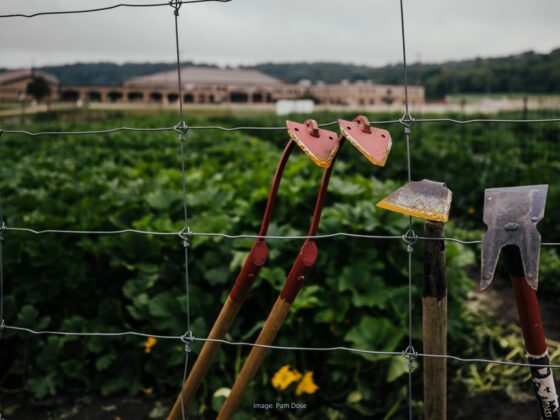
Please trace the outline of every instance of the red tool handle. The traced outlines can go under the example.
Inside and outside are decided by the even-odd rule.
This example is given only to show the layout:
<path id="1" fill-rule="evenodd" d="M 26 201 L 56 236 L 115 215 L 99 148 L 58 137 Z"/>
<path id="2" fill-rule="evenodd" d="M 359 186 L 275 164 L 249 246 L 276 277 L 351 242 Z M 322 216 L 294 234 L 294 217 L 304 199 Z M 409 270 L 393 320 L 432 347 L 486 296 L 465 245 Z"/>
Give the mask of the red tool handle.
<path id="1" fill-rule="evenodd" d="M 527 354 L 527 359 L 530 364 L 546 366 L 550 364 L 537 295 L 535 290 L 530 287 L 525 277 L 519 249 L 514 246 L 506 246 L 503 251 L 506 264 L 510 277 L 514 292 Z M 552 371 L 550 367 L 530 367 L 533 379 L 533 387 L 537 397 L 541 420 L 560 420 L 559 404 Z"/>
<path id="2" fill-rule="evenodd" d="M 317 259 L 318 250 L 316 244 L 311 240 L 307 240 L 303 245 L 293 265 L 287 278 L 283 289 L 280 295 L 280 298 L 289 303 L 293 303 L 304 283 L 305 277 L 308 275 Z"/>
<path id="3" fill-rule="evenodd" d="M 263 240 L 257 240 L 254 244 L 238 276 L 230 293 L 230 298 L 237 302 L 243 302 L 254 281 L 260 270 L 266 261 L 268 248 Z"/>
<path id="4" fill-rule="evenodd" d="M 257 345 L 267 346 L 273 343 L 281 327 L 289 313 L 292 303 L 303 284 L 305 277 L 310 271 L 317 259 L 317 246 L 312 240 L 306 240 L 303 245 L 289 273 L 284 287 L 273 308 L 267 318 L 256 341 Z M 252 348 L 250 353 L 237 377 L 231 390 L 218 415 L 217 420 L 228 420 L 232 418 L 246 391 L 263 362 L 267 352 L 267 348 L 257 346 Z"/>
<path id="5" fill-rule="evenodd" d="M 259 237 L 255 242 L 236 280 L 232 290 L 210 332 L 208 339 L 219 340 L 224 339 L 239 311 L 262 266 L 266 263 L 267 255 L 267 246 L 263 239 Z M 167 420 L 179 420 L 183 412 L 187 413 L 196 393 L 220 347 L 219 341 L 206 341 L 203 346 L 179 395 L 169 415 Z M 263 236 L 267 233 L 282 176 L 289 157 L 295 146 L 295 141 L 289 140 L 285 147 L 276 168 L 271 187 L 268 200 L 258 236 Z"/>
<path id="6" fill-rule="evenodd" d="M 292 303 L 302 287 L 306 276 L 308 275 L 316 260 L 318 251 L 316 245 L 313 240 L 307 239 L 304 243 L 298 255 L 286 280 L 285 285 L 281 293 L 280 297 L 288 303 Z M 331 175 L 338 155 L 345 141 L 345 137 L 341 135 L 338 139 L 339 144 L 339 148 L 329 167 L 324 171 L 316 201 L 313 215 L 310 227 L 308 232 L 308 236 L 315 236 L 317 233 L 326 196 Z"/>
<path id="7" fill-rule="evenodd" d="M 263 239 L 259 238 L 255 242 L 238 276 L 230 294 L 230 298 L 237 302 L 242 302 L 245 298 L 261 268 L 265 264 L 267 256 L 267 247 Z M 274 175 L 265 211 L 258 236 L 265 236 L 267 233 L 283 173 L 289 157 L 296 143 L 293 140 L 289 140 L 281 156 Z"/>
<path id="8" fill-rule="evenodd" d="M 272 345 L 297 295 L 303 286 L 306 277 L 311 270 L 317 259 L 318 251 L 315 242 L 308 238 L 304 243 L 288 275 L 283 289 L 267 319 L 257 339 L 256 344 L 263 345 Z M 246 391 L 263 362 L 267 352 L 266 347 L 253 347 L 240 372 L 231 390 L 218 415 L 217 420 L 224 420 L 232 418 Z M 330 165 L 324 172 L 316 200 L 314 212 L 309 231 L 308 236 L 316 235 L 331 175 L 337 156 L 335 155 Z M 342 135 L 338 139 L 340 146 L 337 155 L 345 139 Z"/>

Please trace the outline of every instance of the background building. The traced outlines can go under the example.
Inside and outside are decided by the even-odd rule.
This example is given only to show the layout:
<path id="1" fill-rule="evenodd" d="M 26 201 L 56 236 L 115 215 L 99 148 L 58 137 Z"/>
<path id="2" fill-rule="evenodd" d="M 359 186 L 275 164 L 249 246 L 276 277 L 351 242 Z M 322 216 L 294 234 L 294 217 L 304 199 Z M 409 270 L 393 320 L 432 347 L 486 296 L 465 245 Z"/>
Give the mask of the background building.
<path id="1" fill-rule="evenodd" d="M 381 104 L 388 104 L 404 102 L 404 90 L 402 86 L 392 85 L 380 85 L 370 82 L 327 84 L 321 83 L 313 84 L 304 81 L 297 84 L 288 84 L 257 70 L 199 67 L 184 67 L 181 72 L 182 91 L 185 104 L 271 104 L 281 99 L 313 99 L 317 104 L 363 106 Z M 98 86 L 92 87 L 66 86 L 61 88 L 60 96 L 62 101 L 72 101 L 83 100 L 105 102 L 159 103 L 165 105 L 177 103 L 179 97 L 177 75 L 177 71 L 166 71 L 150 75 L 132 78 L 125 81 L 122 87 L 108 87 Z M 412 85 L 409 89 L 410 103 L 421 104 L 425 101 L 424 87 Z"/>
<path id="2" fill-rule="evenodd" d="M 322 105 L 361 106 L 386 105 L 404 103 L 404 88 L 398 85 L 381 85 L 366 81 L 350 83 L 346 81 L 336 84 L 314 83 L 305 80 L 295 84 L 287 84 L 258 70 L 204 67 L 184 67 L 181 72 L 183 103 L 200 105 L 211 104 L 272 104 L 281 99 L 311 99 L 316 103 Z M 122 86 L 60 86 L 56 77 L 43 72 L 27 70 L 16 70 L 0 74 L 0 101 L 9 102 L 21 100 L 20 95 L 25 94 L 26 87 L 34 75 L 44 77 L 51 86 L 51 99 L 58 99 L 64 102 L 73 102 L 82 101 L 108 103 L 128 103 L 172 105 L 178 103 L 179 97 L 177 71 L 167 71 L 125 80 Z M 423 104 L 425 100 L 424 88 L 420 86 L 409 86 L 409 98 L 411 104 Z"/>
<path id="3" fill-rule="evenodd" d="M 19 69 L 0 73 L 0 102 L 14 102 L 32 99 L 31 95 L 26 93 L 28 84 L 32 81 L 33 77 L 40 77 L 46 80 L 50 87 L 51 94 L 47 99 L 58 99 L 59 83 L 57 78 L 50 74 L 41 71 L 30 69 Z"/>

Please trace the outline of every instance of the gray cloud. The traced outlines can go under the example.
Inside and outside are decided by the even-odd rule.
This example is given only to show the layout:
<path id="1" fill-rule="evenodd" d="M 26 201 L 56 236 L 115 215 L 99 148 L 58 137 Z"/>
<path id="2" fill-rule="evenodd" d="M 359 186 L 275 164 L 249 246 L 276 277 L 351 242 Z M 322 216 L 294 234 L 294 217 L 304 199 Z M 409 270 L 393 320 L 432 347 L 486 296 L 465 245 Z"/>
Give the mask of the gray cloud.
<path id="1" fill-rule="evenodd" d="M 208 3 L 182 6 L 180 18 L 181 53 L 184 60 L 225 64 L 253 63 L 267 61 L 339 61 L 378 65 L 401 61 L 399 0 L 234 0 L 229 3 Z M 37 17 L 33 19 L 16 18 L 0 20 L 0 67 L 8 67 L 68 63 L 80 61 L 172 61 L 174 57 L 174 34 L 172 8 L 168 7 L 154 8 L 120 9 L 92 14 Z M 560 45 L 560 2 L 549 0 L 517 1 L 495 0 L 446 1 L 442 0 L 404 0 L 408 56 L 410 60 L 434 61 L 509 54 L 528 50 L 547 51 Z M 46 2 L 39 0 L 2 0 L 0 13 L 29 12 L 96 7 L 117 3 L 109 0 L 86 1 L 58 0 Z M 128 0 L 132 2 L 149 3 L 155 0 Z"/>

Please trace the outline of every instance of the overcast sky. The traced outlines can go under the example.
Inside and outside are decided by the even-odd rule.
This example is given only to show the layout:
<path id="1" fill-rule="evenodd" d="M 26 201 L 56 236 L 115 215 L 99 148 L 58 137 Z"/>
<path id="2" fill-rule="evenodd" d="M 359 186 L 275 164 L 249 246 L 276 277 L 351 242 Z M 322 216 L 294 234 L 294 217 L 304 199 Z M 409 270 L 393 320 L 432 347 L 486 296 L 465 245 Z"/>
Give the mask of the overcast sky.
<path id="1" fill-rule="evenodd" d="M 398 0 L 233 0 L 228 3 L 210 3 L 183 5 L 180 11 L 180 47 L 182 60 L 232 65 L 274 61 L 335 61 L 378 65 L 401 62 L 400 16 Z M 0 20 L 0 67 L 23 67 L 80 62 L 112 61 L 116 62 L 173 61 L 175 57 L 173 15 L 170 6 L 155 8 L 124 8 L 91 14 L 36 17 L 32 19 L 14 18 Z M 408 56 L 410 61 L 434 62 L 456 59 L 505 55 L 530 50 L 545 52 L 560 46 L 560 0 L 404 0 Z M 98 7 L 117 3 L 122 0 L 1 0 L 0 14 Z M 126 0 L 131 3 L 161 2 L 162 0 Z"/>

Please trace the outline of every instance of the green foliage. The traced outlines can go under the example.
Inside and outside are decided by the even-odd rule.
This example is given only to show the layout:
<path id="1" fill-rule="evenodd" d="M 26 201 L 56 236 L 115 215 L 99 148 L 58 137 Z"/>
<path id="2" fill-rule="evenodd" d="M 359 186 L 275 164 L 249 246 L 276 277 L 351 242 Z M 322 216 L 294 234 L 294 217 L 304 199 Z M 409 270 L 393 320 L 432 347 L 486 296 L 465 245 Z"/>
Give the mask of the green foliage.
<path id="1" fill-rule="evenodd" d="M 73 331 L 141 331 L 179 336 L 186 330 L 183 245 L 178 237 L 123 235 L 116 236 L 48 235 L 37 236 L 10 231 L 4 244 L 5 314 L 7 324 L 38 329 Z M 118 133 L 88 137 L 1 137 L 0 190 L 8 226 L 94 230 L 139 229 L 177 232 L 183 228 L 178 145 L 176 133 Z M 325 347 L 342 345 L 365 349 L 399 351 L 406 347 L 408 288 L 406 247 L 401 241 L 374 241 L 357 238 L 332 238 L 318 241 L 319 259 L 278 337 L 277 345 Z M 178 341 L 157 340 L 147 353 L 144 339 L 133 337 L 119 338 L 33 337 L 6 331 L 0 343 L 4 372 L 2 388 L 24 388 L 34 400 L 87 393 L 138 395 L 143 388 L 152 388 L 155 396 L 173 396 L 179 389 L 185 349 Z M 467 127 L 418 125 L 413 128 L 412 152 L 414 177 L 446 181 L 454 192 L 453 222 L 446 226 L 447 234 L 467 237 L 466 229 L 477 229 L 472 238 L 481 237 L 480 207 L 485 187 L 535 182 L 551 183 L 548 214 L 558 211 L 560 186 L 556 174 L 559 131 L 558 126 L 471 126 Z M 189 225 L 194 232 L 257 233 L 275 166 L 287 136 L 281 132 L 228 133 L 191 130 L 186 141 Z M 286 397 L 270 385 L 272 374 L 288 363 L 303 371 L 313 371 L 318 393 L 297 397 L 309 404 L 308 418 L 389 418 L 404 410 L 406 360 L 340 352 L 271 352 L 242 405 L 241 418 L 251 418 L 250 401 L 285 401 Z M 393 139 L 393 152 L 386 168 L 374 168 L 347 143 L 336 166 L 323 215 L 320 233 L 343 231 L 400 236 L 408 227 L 408 218 L 377 209 L 373 204 L 406 181 L 405 146 L 401 126 L 389 126 Z M 192 331 L 197 338 L 206 336 L 253 241 L 196 236 L 190 249 L 190 300 Z M 269 257 L 227 339 L 253 341 L 272 306 L 301 242 L 270 240 Z M 322 172 L 297 150 L 287 166 L 269 234 L 305 234 Z M 450 353 L 459 353 L 471 344 L 474 318 L 465 317 L 464 304 L 467 292 L 475 287 L 465 273 L 476 261 L 477 248 L 448 242 Z M 195 410 L 211 418 L 243 362 L 246 350 L 223 346 L 202 388 Z M 116 126 L 172 126 L 175 117 L 165 115 L 127 120 L 121 115 L 91 114 L 91 121 L 80 122 L 84 115 L 76 112 L 36 123 L 31 129 L 91 129 Z M 282 125 L 277 117 L 220 115 L 189 120 L 189 124 Z M 420 302 L 422 268 L 420 241 L 414 254 L 414 346 L 421 349 Z M 558 238 L 559 226 L 545 218 L 542 231 L 546 241 Z M 543 263 L 557 271 L 558 258 L 552 249 L 543 254 Z M 318 121 L 332 121 L 333 115 L 317 115 Z M 422 223 L 414 222 L 417 233 L 422 231 Z M 200 349 L 194 345 L 193 358 Z"/>
<path id="2" fill-rule="evenodd" d="M 554 249 L 545 248 L 541 250 L 541 255 L 539 279 L 539 290 L 543 293 L 548 293 L 555 296 L 560 296 L 560 271 L 560 258 Z"/>
<path id="3" fill-rule="evenodd" d="M 479 358 L 483 354 L 488 358 L 513 362 L 523 361 L 526 353 L 522 338 L 522 332 L 520 327 L 496 316 L 491 307 L 498 303 L 471 295 L 465 309 L 465 316 L 469 321 L 478 320 L 473 331 L 472 347 L 466 350 L 465 356 Z M 488 392 L 498 392 L 502 395 L 507 395 L 513 402 L 521 402 L 532 401 L 534 397 L 531 382 L 531 373 L 527 368 L 520 366 L 511 366 L 487 364 L 460 365 L 455 374 L 456 381 L 464 385 L 469 394 Z M 551 363 L 555 365 L 560 357 L 560 342 L 547 339 L 547 345 Z"/>

